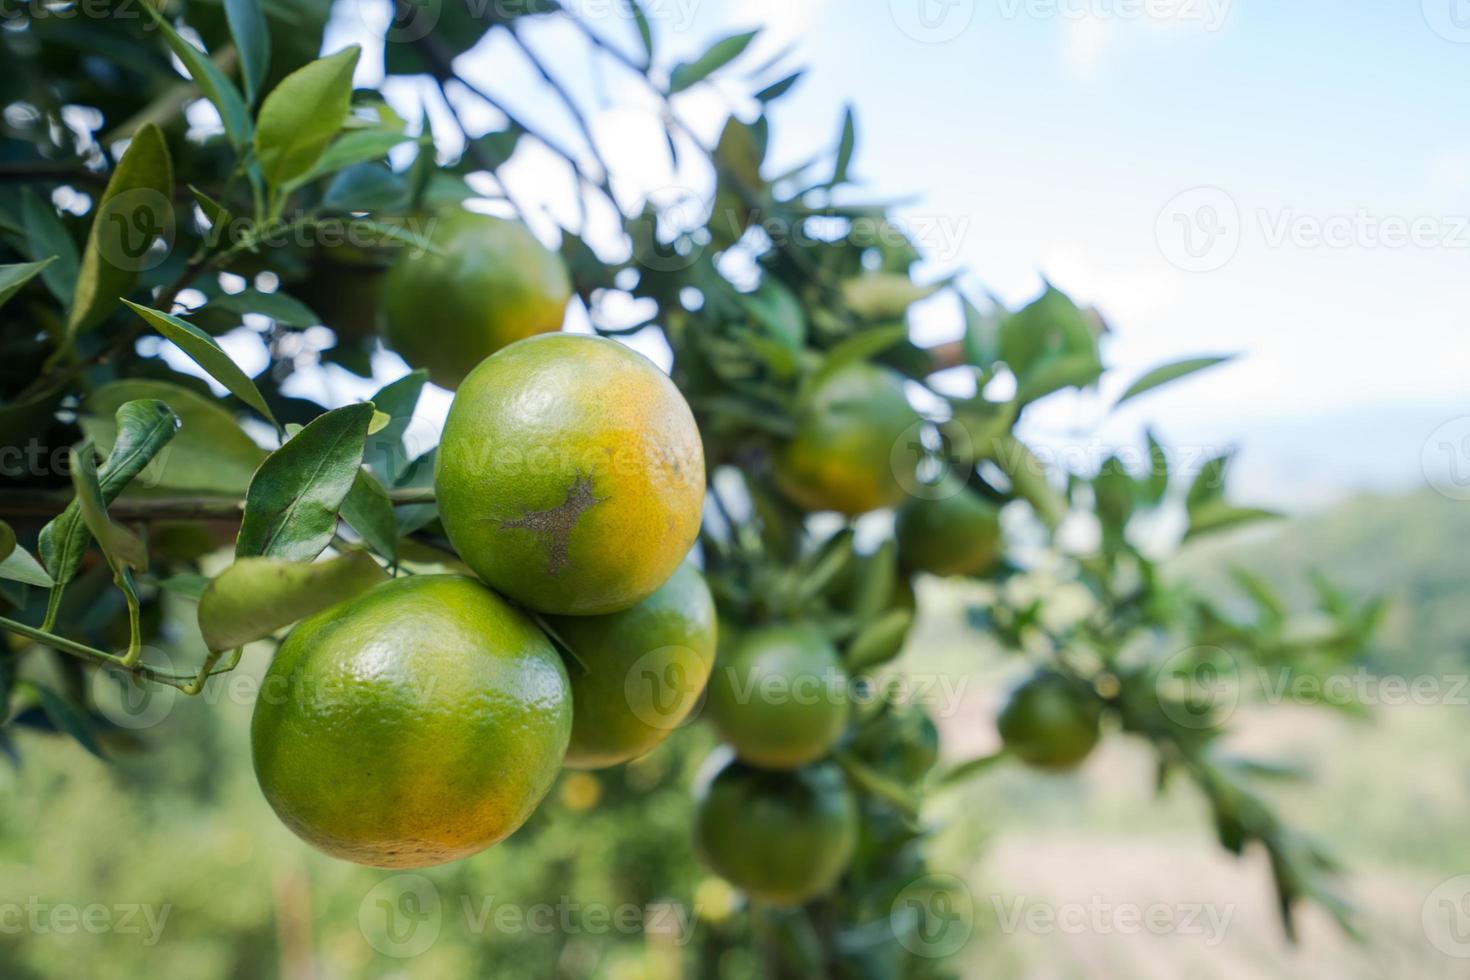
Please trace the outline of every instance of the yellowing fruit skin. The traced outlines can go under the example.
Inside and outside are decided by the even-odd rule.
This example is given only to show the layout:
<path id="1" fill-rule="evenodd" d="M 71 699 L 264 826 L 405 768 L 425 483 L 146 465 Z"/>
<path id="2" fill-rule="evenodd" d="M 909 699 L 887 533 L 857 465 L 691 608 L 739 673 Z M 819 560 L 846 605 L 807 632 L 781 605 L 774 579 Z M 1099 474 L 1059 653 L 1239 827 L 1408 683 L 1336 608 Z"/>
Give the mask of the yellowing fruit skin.
<path id="1" fill-rule="evenodd" d="M 704 452 L 692 413 L 675 385 L 645 357 L 614 341 L 588 336 L 556 334 L 519 341 L 483 362 L 461 385 L 448 415 L 437 456 L 435 485 L 441 520 L 459 556 L 489 585 L 527 607 L 554 615 L 600 615 L 629 609 L 663 585 L 683 561 L 699 532 L 705 487 Z"/>
<path id="2" fill-rule="evenodd" d="M 798 412 L 796 433 L 776 451 L 774 473 L 778 487 L 793 502 L 810 511 L 833 511 L 852 516 L 895 505 L 906 497 L 892 463 L 894 447 L 920 419 L 905 399 L 902 378 L 890 369 L 861 362 L 839 367 L 818 382 Z"/>
<path id="3" fill-rule="evenodd" d="M 386 275 L 383 296 L 387 341 L 411 366 L 427 368 L 434 384 L 453 389 L 482 359 L 525 337 L 560 330 L 571 293 L 570 279 L 561 257 L 546 249 L 522 224 L 491 216 L 459 210 L 438 214 L 426 237 L 442 254 L 407 247 Z"/>
<path id="4" fill-rule="evenodd" d="M 829 763 L 788 773 L 761 771 L 733 761 L 718 773 L 697 802 L 695 818 L 695 844 L 700 858 L 711 870 L 746 892 L 755 901 L 778 907 L 795 907 L 829 891 L 850 863 L 859 836 L 858 805 L 839 768 Z"/>
<path id="5" fill-rule="evenodd" d="M 895 529 L 901 559 L 907 568 L 943 576 L 978 575 L 990 571 L 998 565 L 1002 555 L 1002 542 L 998 508 L 973 492 L 956 485 L 958 480 L 940 486 L 945 490 L 955 491 L 935 499 L 914 499 L 898 512 Z"/>
<path id="6" fill-rule="evenodd" d="M 767 769 L 790 770 L 824 757 L 843 734 L 849 716 L 848 679 L 833 644 L 815 628 L 803 625 L 781 625 L 752 630 L 732 645 L 728 657 L 722 655 L 710 682 L 709 715 L 721 737 L 732 746 L 741 761 Z"/>
<path id="7" fill-rule="evenodd" d="M 573 694 L 574 722 L 565 764 L 571 768 L 598 769 L 620 764 L 644 755 L 669 736 L 690 716 L 704 691 L 715 660 L 717 636 L 715 605 L 701 574 L 686 563 L 649 598 L 623 612 L 593 617 L 552 617 L 549 624 L 577 655 L 567 665 Z"/>
<path id="8" fill-rule="evenodd" d="M 547 793 L 560 770 L 572 723 L 571 692 L 563 662 L 547 637 L 525 615 L 475 581 L 458 576 L 416 576 L 391 581 L 300 623 L 282 644 L 262 684 L 251 727 L 254 764 L 263 793 L 282 820 L 303 839 L 331 856 L 381 868 L 425 867 L 469 856 L 503 839 L 522 825 Z"/>

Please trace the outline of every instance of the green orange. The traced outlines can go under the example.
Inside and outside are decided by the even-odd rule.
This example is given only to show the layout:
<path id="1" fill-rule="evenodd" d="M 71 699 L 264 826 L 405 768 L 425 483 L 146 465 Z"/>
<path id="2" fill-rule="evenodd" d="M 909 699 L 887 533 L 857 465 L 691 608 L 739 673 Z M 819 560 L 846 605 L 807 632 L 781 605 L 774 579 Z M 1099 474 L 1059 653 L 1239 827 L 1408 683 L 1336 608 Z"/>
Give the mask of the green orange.
<path id="1" fill-rule="evenodd" d="M 898 504 L 906 496 L 893 462 L 895 450 L 919 419 L 905 397 L 902 378 L 890 369 L 861 361 L 838 367 L 819 379 L 798 408 L 796 432 L 777 451 L 774 462 L 776 483 L 790 500 L 809 511 L 836 511 L 850 516 Z"/>
<path id="2" fill-rule="evenodd" d="M 943 576 L 982 574 L 996 568 L 1003 552 L 998 508 L 963 486 L 957 478 L 950 477 L 937 486 L 938 495 L 932 499 L 914 498 L 897 512 L 896 527 L 900 558 L 907 568 Z"/>
<path id="3" fill-rule="evenodd" d="M 515 341 L 560 329 L 571 292 L 570 278 L 561 257 L 545 248 L 523 225 L 513 221 L 456 209 L 436 215 L 426 237 L 438 252 L 420 248 L 405 249 L 390 270 L 382 288 L 387 341 L 411 366 L 427 368 L 435 384 L 455 388 L 480 361 Z"/>
<path id="4" fill-rule="evenodd" d="M 1063 770 L 1075 767 L 1088 756 L 1100 739 L 1100 704 L 1089 689 L 1077 682 L 1051 671 L 1037 671 L 1013 691 L 998 717 L 997 724 L 1006 750 L 1028 764 L 1039 768 Z"/>
<path id="5" fill-rule="evenodd" d="M 712 870 L 761 903 L 783 907 L 798 906 L 829 891 L 849 865 L 858 839 L 858 806 L 839 767 L 829 763 L 790 772 L 768 772 L 733 761 L 720 770 L 698 800 L 695 821 L 695 843 L 701 860 Z"/>
<path id="6" fill-rule="evenodd" d="M 664 584 L 684 560 L 699 531 L 705 486 L 703 446 L 692 413 L 678 389 L 652 362 L 620 343 L 586 335 L 556 334 L 519 341 L 484 361 L 462 384 L 449 411 L 437 455 L 435 485 L 441 520 L 458 554 L 487 584 L 531 609 L 558 615 L 599 615 L 629 609 Z"/>
<path id="7" fill-rule="evenodd" d="M 711 678 L 708 705 L 709 715 L 722 738 L 731 745 L 742 761 L 767 769 L 792 769 L 824 757 L 842 736 L 849 716 L 848 679 L 833 643 L 816 628 L 806 625 L 781 625 L 758 628 L 744 635 L 731 648 L 728 660 L 723 655 Z"/>
<path id="8" fill-rule="evenodd" d="M 391 581 L 300 623 L 283 643 L 265 677 L 252 719 L 251 738 L 255 768 L 264 795 L 284 822 L 303 839 L 332 856 L 383 868 L 423 867 L 467 857 L 507 837 L 524 823 L 548 791 L 560 770 L 572 726 L 572 696 L 565 668 L 548 638 L 526 616 L 474 580 L 455 576 L 414 576 Z"/>
<path id="9" fill-rule="evenodd" d="M 717 635 L 715 607 L 708 588 L 698 570 L 685 563 L 653 595 L 627 610 L 599 617 L 552 617 L 549 624 L 576 655 L 567 665 L 573 694 L 574 722 L 565 765 L 575 768 L 596 769 L 624 763 L 647 753 L 686 721 L 704 693 L 715 658 Z"/>

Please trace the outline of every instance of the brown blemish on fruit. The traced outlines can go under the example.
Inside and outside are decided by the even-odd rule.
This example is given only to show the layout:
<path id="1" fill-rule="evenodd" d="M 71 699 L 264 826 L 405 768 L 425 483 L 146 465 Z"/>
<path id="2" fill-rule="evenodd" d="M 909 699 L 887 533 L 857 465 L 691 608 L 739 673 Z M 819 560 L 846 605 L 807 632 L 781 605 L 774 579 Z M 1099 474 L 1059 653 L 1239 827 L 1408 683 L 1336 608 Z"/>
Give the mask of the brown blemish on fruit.
<path id="1" fill-rule="evenodd" d="M 542 537 L 546 541 L 548 556 L 548 573 L 554 577 L 569 565 L 569 543 L 572 532 L 584 512 L 607 499 L 595 496 L 591 476 L 579 472 L 563 503 L 548 510 L 529 512 L 514 520 L 502 521 L 499 526 L 502 531 L 513 529 L 527 530 Z"/>

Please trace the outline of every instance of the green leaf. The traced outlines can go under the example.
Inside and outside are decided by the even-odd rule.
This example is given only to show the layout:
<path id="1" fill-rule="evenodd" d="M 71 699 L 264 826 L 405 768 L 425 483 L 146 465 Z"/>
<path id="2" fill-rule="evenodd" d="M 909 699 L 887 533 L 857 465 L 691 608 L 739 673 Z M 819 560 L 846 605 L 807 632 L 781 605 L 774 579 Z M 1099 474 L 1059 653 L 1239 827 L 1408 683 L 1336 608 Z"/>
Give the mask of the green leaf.
<path id="1" fill-rule="evenodd" d="M 513 123 L 504 130 L 490 132 L 477 137 L 473 141 L 479 148 L 485 165 L 492 168 L 500 166 L 509 160 L 514 152 L 524 131 Z"/>
<path id="2" fill-rule="evenodd" d="M 670 75 L 669 94 L 676 94 L 689 88 L 703 80 L 741 55 L 749 46 L 758 34 L 758 30 L 728 36 L 714 43 L 706 52 L 693 62 L 676 64 Z"/>
<path id="3" fill-rule="evenodd" d="M 106 461 L 97 474 L 99 500 L 104 508 L 112 503 L 174 437 L 180 426 L 179 419 L 166 404 L 159 400 L 142 399 L 127 401 L 117 407 Z M 92 536 L 80 500 L 74 500 L 39 533 L 38 549 L 51 577 L 58 586 L 64 586 L 75 576 Z"/>
<path id="4" fill-rule="evenodd" d="M 7 559 L 17 546 L 17 540 L 14 530 L 6 523 L 0 520 L 0 563 Z"/>
<path id="5" fill-rule="evenodd" d="M 237 557 L 264 556 L 296 561 L 312 560 L 330 543 L 336 528 L 340 508 L 351 489 L 362 462 L 366 432 L 375 410 L 371 403 L 358 403 L 327 412 L 312 422 L 266 459 L 251 481 L 236 549 Z"/>
<path id="6" fill-rule="evenodd" d="M 55 584 L 42 565 L 22 547 L 16 545 L 4 560 L 0 560 L 0 578 L 38 587 L 49 588 Z"/>
<path id="7" fill-rule="evenodd" d="M 124 300 L 125 304 L 140 316 L 161 335 L 175 344 L 211 376 L 237 397 L 279 428 L 279 424 L 255 384 L 216 343 L 212 338 L 197 327 L 177 317 Z"/>
<path id="8" fill-rule="evenodd" d="M 0 306 L 4 305 L 29 281 L 54 263 L 56 256 L 52 256 L 46 259 L 35 262 L 0 265 Z"/>
<path id="9" fill-rule="evenodd" d="M 848 669 L 858 671 L 890 661 L 901 650 L 903 641 L 913 623 L 914 614 L 910 609 L 896 608 L 885 613 L 863 628 L 854 638 L 845 652 L 845 659 Z"/>
<path id="10" fill-rule="evenodd" d="M 230 29 L 240 60 L 241 72 L 244 82 L 246 103 L 254 105 L 270 63 L 270 37 L 266 21 L 258 0 L 223 0 Z"/>
<path id="11" fill-rule="evenodd" d="M 1166 451 L 1150 429 L 1146 434 L 1149 462 L 1149 471 L 1144 482 L 1146 499 L 1155 506 L 1161 503 L 1167 491 L 1170 479 L 1169 462 Z"/>
<path id="12" fill-rule="evenodd" d="M 97 541 L 109 564 L 118 572 L 127 569 L 143 570 L 147 568 L 148 561 L 146 549 L 140 538 L 129 530 L 112 522 L 107 513 L 94 456 L 95 446 L 89 441 L 84 441 L 81 447 L 69 450 L 69 459 L 74 490 L 82 519 L 87 529 Z"/>
<path id="13" fill-rule="evenodd" d="M 74 293 L 79 269 L 80 258 L 75 242 L 50 202 L 26 187 L 22 195 L 22 215 L 27 242 L 31 249 L 30 255 L 39 261 L 48 255 L 57 259 L 42 270 L 42 277 L 55 298 L 64 305 L 69 303 Z"/>
<path id="14" fill-rule="evenodd" d="M 426 370 L 418 369 L 380 389 L 371 400 L 376 409 L 390 418 L 388 425 L 370 434 L 364 456 L 367 467 L 385 486 L 396 486 L 400 478 L 414 458 L 404 446 L 403 438 L 410 425 L 428 375 Z"/>
<path id="15" fill-rule="evenodd" d="M 350 551 L 340 557 L 312 564 L 272 558 L 250 557 L 240 558 L 211 582 L 199 601 L 198 621 L 206 643 L 212 651 L 230 650 L 270 635 L 285 626 L 351 598 L 388 579 L 387 573 L 364 551 Z"/>
<path id="16" fill-rule="evenodd" d="M 260 110 L 254 139 L 256 155 L 267 183 L 280 187 L 309 172 L 341 129 L 349 111 L 353 75 L 361 49 L 354 45 L 332 55 L 312 62 L 287 76 L 265 99 Z"/>
<path id="17" fill-rule="evenodd" d="M 221 204 L 190 183 L 189 190 L 213 229 L 219 229 L 229 225 L 233 219 L 231 213 Z"/>
<path id="18" fill-rule="evenodd" d="M 66 349 L 77 334 L 90 330 L 110 314 L 123 294 L 130 290 L 147 261 L 147 250 L 154 238 L 171 230 L 174 219 L 171 201 L 173 186 L 172 164 L 164 137 L 158 127 L 150 123 L 141 127 L 134 135 L 97 204 L 80 267 L 68 321 Z"/>
<path id="19" fill-rule="evenodd" d="M 1103 373 L 1103 367 L 1094 354 L 1050 354 L 1032 365 L 1025 375 L 1021 378 L 1015 401 L 1023 405 L 1067 387 L 1082 388 L 1095 383 Z"/>
<path id="20" fill-rule="evenodd" d="M 1234 456 L 1233 450 L 1207 460 L 1201 467 L 1190 487 L 1186 500 L 1187 509 L 1192 513 L 1203 505 L 1214 502 L 1224 496 L 1227 470 Z"/>
<path id="21" fill-rule="evenodd" d="M 150 490 L 224 495 L 237 498 L 243 495 L 259 465 L 267 455 L 243 430 L 230 412 L 226 411 L 216 399 L 170 382 L 136 379 L 114 381 L 94 391 L 83 404 L 79 422 L 84 433 L 104 448 L 111 447 L 118 434 L 112 416 L 124 403 L 138 399 L 156 399 L 168 404 L 182 424 L 167 450 L 141 476 L 140 483 Z"/>
<path id="22" fill-rule="evenodd" d="M 1192 539 L 1198 536 L 1265 520 L 1280 519 L 1283 515 L 1278 512 L 1264 509 L 1230 505 L 1222 500 L 1213 500 L 1190 510 L 1189 523 L 1186 539 Z"/>
<path id="23" fill-rule="evenodd" d="M 395 147 L 414 138 L 399 130 L 372 128 L 345 132 L 330 144 L 310 170 L 293 180 L 290 186 L 297 186 L 339 171 L 356 164 L 381 160 Z"/>
<path id="24" fill-rule="evenodd" d="M 909 330 L 904 323 L 890 326 L 878 327 L 853 334 L 826 352 L 820 370 L 811 377 L 811 383 L 803 388 L 814 387 L 818 380 L 847 365 L 860 361 L 870 360 L 907 339 Z"/>
<path id="25" fill-rule="evenodd" d="M 834 187 L 847 182 L 850 166 L 855 152 L 856 130 L 855 114 L 850 104 L 845 110 L 833 176 L 828 186 Z"/>
<path id="26" fill-rule="evenodd" d="M 1114 405 L 1115 409 L 1131 399 L 1153 389 L 1195 373 L 1231 361 L 1236 355 L 1223 355 L 1192 358 L 1166 364 L 1153 369 L 1142 376 L 1127 389 Z"/>
<path id="27" fill-rule="evenodd" d="M 202 94 L 218 109 L 229 143 L 238 150 L 246 146 L 250 139 L 250 118 L 244 100 L 235 86 L 208 54 L 184 39 L 150 3 L 143 3 L 142 7 L 153 19 L 171 49 L 183 64 L 188 74 Z"/>
<path id="28" fill-rule="evenodd" d="M 44 714 L 59 730 L 69 735 L 94 756 L 104 761 L 109 761 L 97 739 L 92 723 L 82 711 L 60 693 L 40 684 L 28 684 L 30 688 L 35 691 Z"/>
<path id="29" fill-rule="evenodd" d="M 769 103 L 787 94 L 799 81 L 804 75 L 804 71 L 797 71 L 758 91 L 754 97 L 762 103 Z"/>
<path id="30" fill-rule="evenodd" d="M 227 312 L 242 316 L 249 313 L 266 316 L 282 325 L 301 328 L 313 326 L 322 323 L 320 316 L 299 300 L 283 292 L 264 292 L 254 289 L 246 289 L 239 293 L 221 295 L 210 301 L 204 308 Z"/>
<path id="31" fill-rule="evenodd" d="M 359 470 L 352 487 L 341 506 L 341 516 L 374 551 L 391 561 L 397 561 L 399 535 L 394 507 L 387 492 L 376 477 L 365 470 Z"/>
<path id="32" fill-rule="evenodd" d="M 655 57 L 654 40 L 651 25 L 639 0 L 628 0 L 628 5 L 636 24 L 645 53 L 644 66 L 651 65 Z"/>
<path id="33" fill-rule="evenodd" d="M 1098 361 L 1096 330 L 1086 316 L 1066 294 L 1048 285 L 1042 296 L 1019 311 L 1004 318 L 999 330 L 1001 358 L 1016 376 L 1020 385 L 1024 387 L 1028 373 L 1047 359 L 1065 356 L 1082 356 Z"/>
<path id="34" fill-rule="evenodd" d="M 1001 320 L 998 316 L 983 314 L 967 297 L 961 297 L 965 323 L 965 333 L 963 344 L 967 362 L 972 366 L 987 371 L 993 369 L 1000 356 L 1000 332 Z"/>

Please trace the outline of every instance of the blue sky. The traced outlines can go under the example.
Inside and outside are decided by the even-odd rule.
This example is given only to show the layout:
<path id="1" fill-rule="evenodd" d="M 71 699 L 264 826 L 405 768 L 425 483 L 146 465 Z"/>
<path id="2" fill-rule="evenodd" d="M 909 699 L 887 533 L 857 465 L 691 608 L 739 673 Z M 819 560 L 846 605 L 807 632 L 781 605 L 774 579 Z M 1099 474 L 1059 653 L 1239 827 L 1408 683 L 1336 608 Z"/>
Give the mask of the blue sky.
<path id="1" fill-rule="evenodd" d="M 1469 412 L 1470 334 L 1461 323 L 1470 303 L 1470 137 L 1462 106 L 1470 54 L 1470 4 L 1455 0 L 1338 4 L 1306 0 L 645 0 L 666 62 L 696 54 L 723 33 L 763 25 L 768 34 L 743 65 L 796 43 L 788 62 L 811 70 L 773 115 L 776 161 L 796 161 L 834 141 L 843 104 L 857 106 L 860 126 L 858 167 L 867 197 L 917 199 L 904 213 L 932 256 L 927 275 L 969 269 L 974 284 L 1015 305 L 1036 293 L 1044 277 L 1105 313 L 1116 328 L 1107 353 L 1119 370 L 1102 397 L 1064 398 L 1029 422 L 1032 436 L 1059 443 L 1128 441 L 1149 421 L 1186 448 L 1245 442 L 1241 476 L 1257 496 L 1290 503 L 1314 502 L 1360 487 L 1400 488 L 1423 482 L 1420 451 L 1436 426 Z M 652 106 L 618 71 L 595 71 L 575 36 L 551 23 L 528 32 L 567 83 L 594 107 L 594 128 L 630 202 L 672 185 L 708 190 L 703 174 L 670 171 L 659 152 Z M 514 50 L 492 40 L 461 59 L 459 67 L 570 142 L 576 134 Z M 1188 354 L 1241 351 L 1240 360 L 1104 421 L 1108 397 L 1152 364 Z M 575 219 L 566 179 L 547 155 L 528 146 L 511 165 L 517 192 L 567 221 Z M 730 110 L 748 112 L 750 83 L 737 73 L 727 83 L 683 97 L 683 112 L 710 137 Z M 634 44 L 631 23 L 614 0 L 572 2 L 602 34 Z M 366 0 L 355 17 L 340 10 L 329 43 L 367 39 L 378 5 Z M 957 330 L 952 310 L 937 302 L 914 315 L 919 337 L 940 340 Z M 497 114 L 466 99 L 461 105 L 476 127 L 498 128 Z M 392 91 L 405 110 L 418 104 L 418 84 L 404 81 Z M 380 63 L 369 48 L 359 79 L 374 82 Z M 449 133 L 448 117 L 430 101 L 436 132 Z"/>

